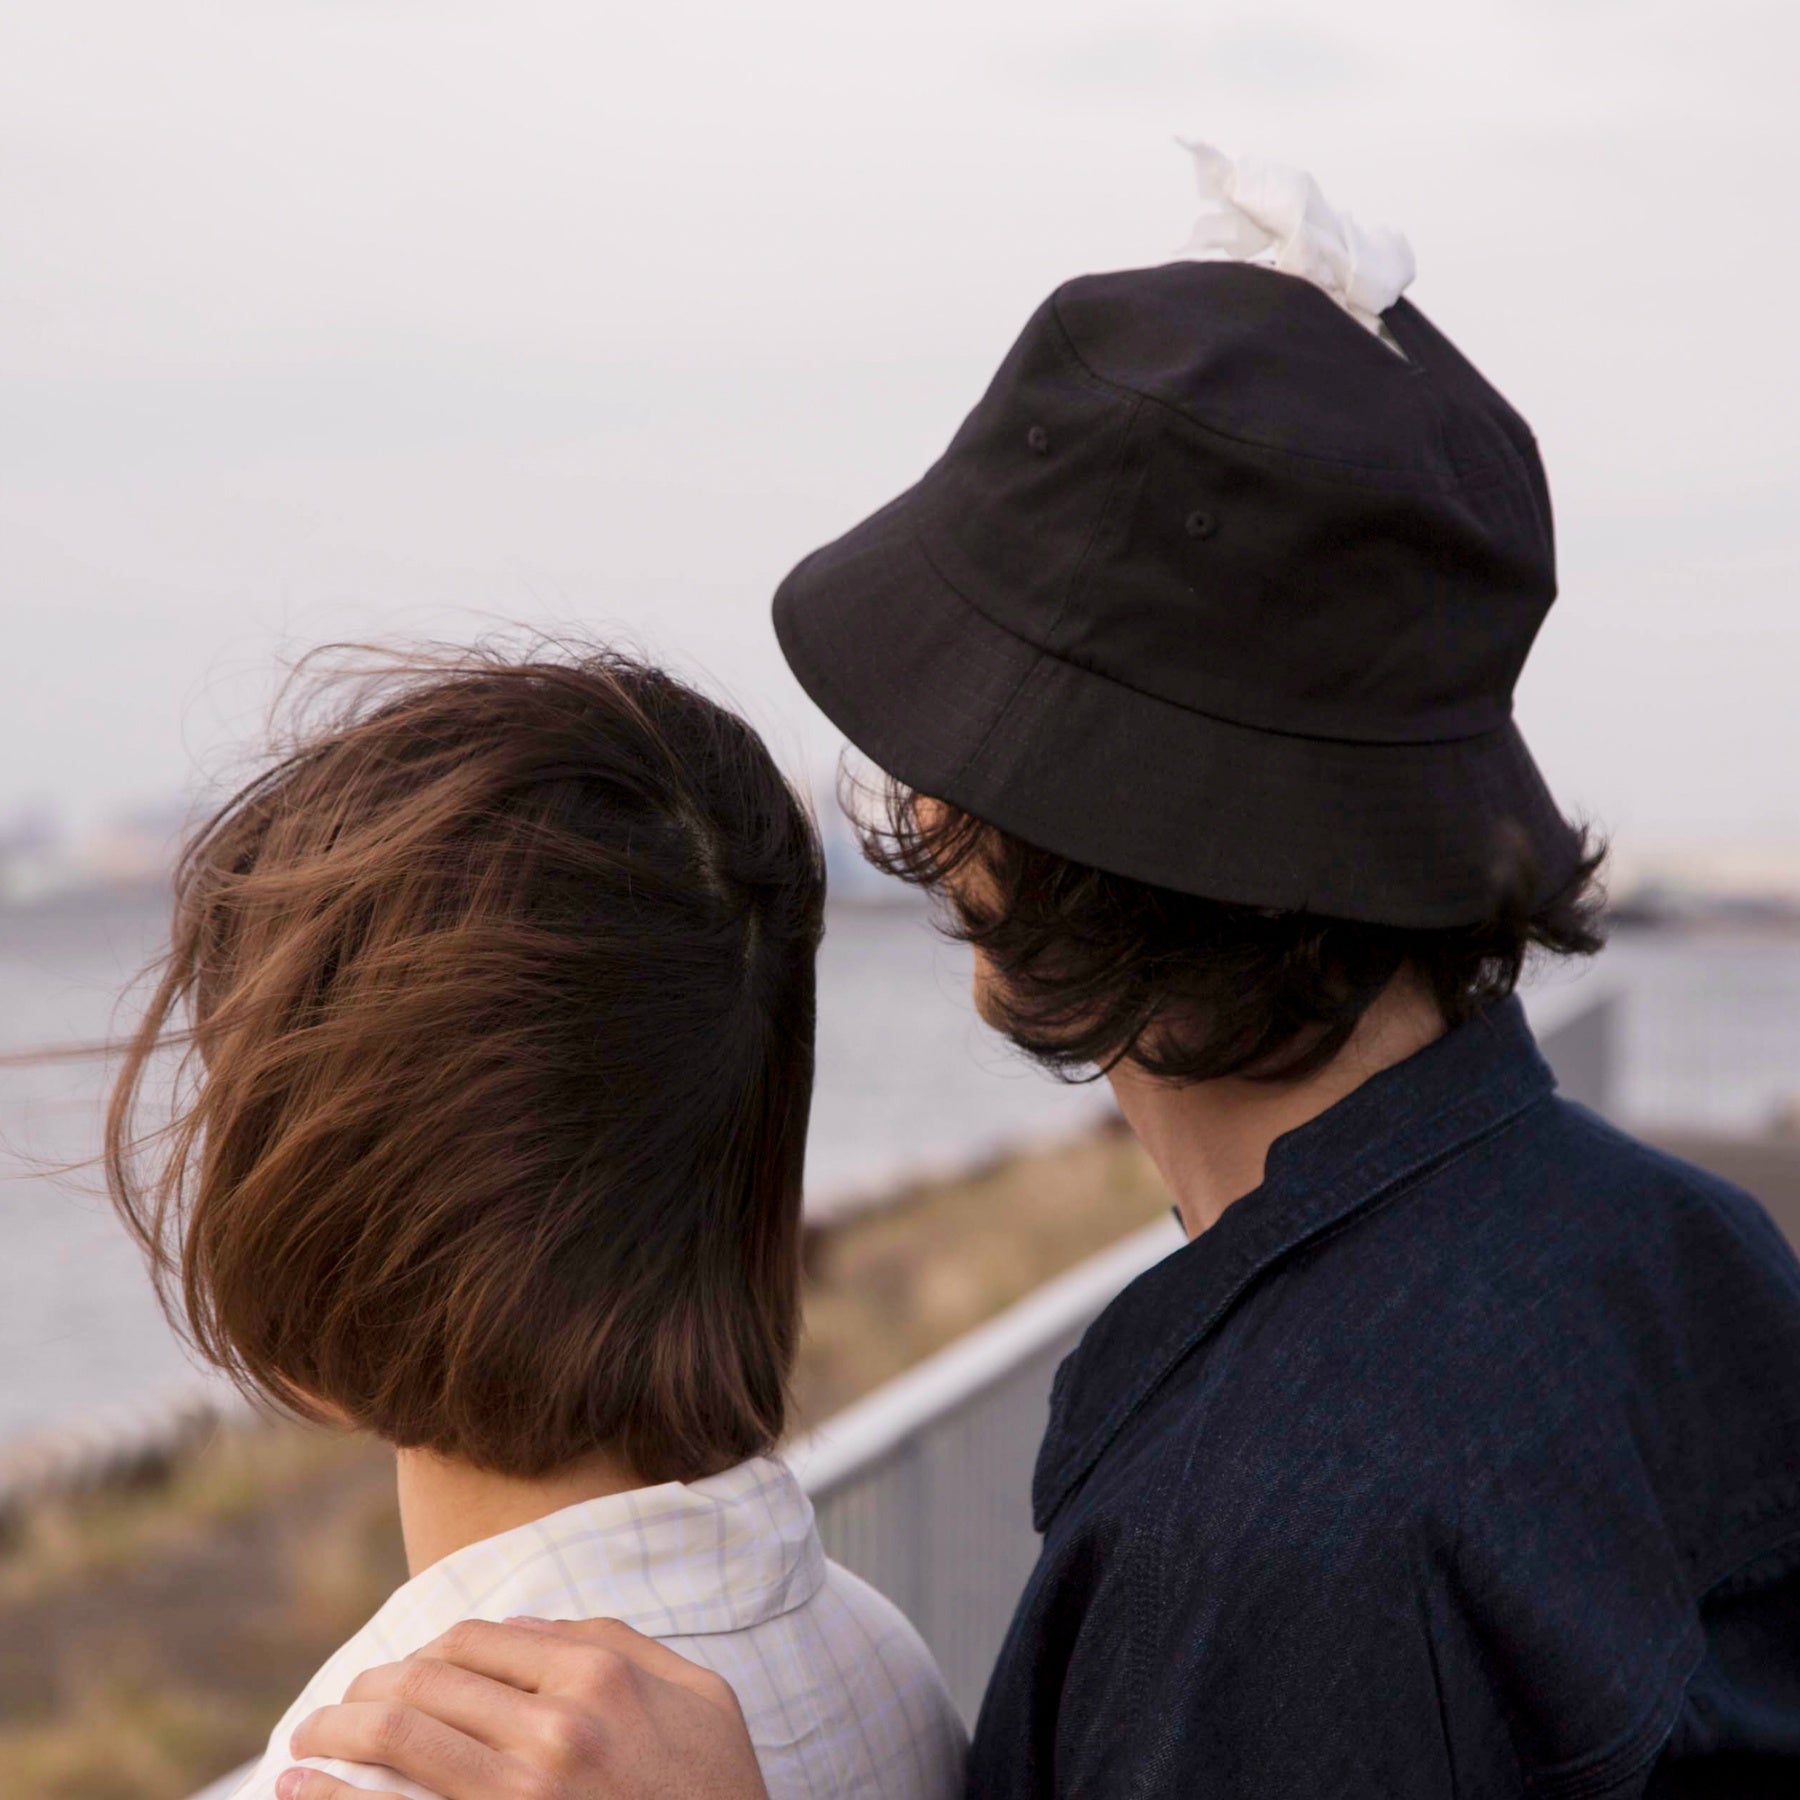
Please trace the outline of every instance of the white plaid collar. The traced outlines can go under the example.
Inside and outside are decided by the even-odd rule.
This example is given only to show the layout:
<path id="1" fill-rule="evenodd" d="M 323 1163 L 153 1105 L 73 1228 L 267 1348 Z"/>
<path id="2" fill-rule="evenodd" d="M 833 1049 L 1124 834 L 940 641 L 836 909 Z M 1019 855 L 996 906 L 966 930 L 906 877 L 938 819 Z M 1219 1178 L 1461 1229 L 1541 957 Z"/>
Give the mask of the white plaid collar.
<path id="1" fill-rule="evenodd" d="M 818 1590 L 825 1568 L 810 1501 L 784 1463 L 757 1458 L 715 1476 L 689 1484 L 671 1483 L 581 1502 L 526 1525 L 464 1547 L 422 1571 L 395 1592 L 358 1636 L 418 1647 L 462 1619 L 518 1610 L 526 1596 L 554 1596 L 562 1617 L 609 1616 L 656 1637 L 742 1630 L 803 1605 Z"/>

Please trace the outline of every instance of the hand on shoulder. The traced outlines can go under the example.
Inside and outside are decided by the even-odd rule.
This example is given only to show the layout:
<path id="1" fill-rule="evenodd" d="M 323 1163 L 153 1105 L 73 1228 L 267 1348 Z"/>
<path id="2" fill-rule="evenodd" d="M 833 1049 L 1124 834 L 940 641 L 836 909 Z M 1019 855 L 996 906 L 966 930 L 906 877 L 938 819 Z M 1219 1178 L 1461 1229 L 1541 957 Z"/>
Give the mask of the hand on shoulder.
<path id="1" fill-rule="evenodd" d="M 296 1757 L 334 1758 L 384 1766 L 453 1800 L 768 1800 L 738 1700 L 728 1683 L 616 1620 L 553 1623 L 514 1619 L 503 1624 L 465 1621 L 407 1660 L 369 1670 L 352 1684 L 343 1703 L 316 1711 L 298 1727 L 291 1746 Z M 279 1800 L 370 1800 L 369 1791 L 319 1771 L 295 1769 L 282 1775 Z"/>

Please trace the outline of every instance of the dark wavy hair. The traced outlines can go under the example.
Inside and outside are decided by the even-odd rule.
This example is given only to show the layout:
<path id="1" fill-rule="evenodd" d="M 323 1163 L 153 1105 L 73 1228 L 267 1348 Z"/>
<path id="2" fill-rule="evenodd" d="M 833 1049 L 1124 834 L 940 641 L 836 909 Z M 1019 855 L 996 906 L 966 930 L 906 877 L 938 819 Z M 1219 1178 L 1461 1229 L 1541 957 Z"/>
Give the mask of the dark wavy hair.
<path id="1" fill-rule="evenodd" d="M 769 1448 L 780 1436 L 799 1322 L 801 1185 L 814 1060 L 815 953 L 822 927 L 825 871 L 810 816 L 748 724 L 658 669 L 601 648 L 548 646 L 520 658 L 483 650 L 389 662 L 327 682 L 284 750 L 192 836 L 177 872 L 170 949 L 116 1081 L 107 1125 L 106 1164 L 113 1201 L 149 1257 L 167 1308 L 209 1360 L 277 1404 L 505 1473 L 533 1476 L 607 1448 L 645 1480 L 695 1479 Z M 162 1077 L 165 1051 L 180 1062 L 172 1096 Z"/>
<path id="2" fill-rule="evenodd" d="M 1224 903 L 1113 875 L 1044 850 L 887 777 L 872 784 L 847 774 L 841 786 L 865 856 L 877 868 L 935 896 L 944 930 L 983 954 L 995 975 L 983 1007 L 1018 1047 L 1066 1081 L 1092 1080 L 1127 1061 L 1160 1079 L 1187 1084 L 1234 1075 L 1272 1081 L 1299 1079 L 1325 1066 L 1344 1048 L 1366 1010 L 1403 968 L 1416 974 L 1452 1026 L 1511 994 L 1530 955 L 1585 956 L 1603 947 L 1602 845 L 1584 830 L 1578 865 L 1548 896 L 1523 839 L 1504 843 L 1496 864 L 1493 911 L 1478 924 L 1442 930 L 1387 927 L 1314 914 Z"/>

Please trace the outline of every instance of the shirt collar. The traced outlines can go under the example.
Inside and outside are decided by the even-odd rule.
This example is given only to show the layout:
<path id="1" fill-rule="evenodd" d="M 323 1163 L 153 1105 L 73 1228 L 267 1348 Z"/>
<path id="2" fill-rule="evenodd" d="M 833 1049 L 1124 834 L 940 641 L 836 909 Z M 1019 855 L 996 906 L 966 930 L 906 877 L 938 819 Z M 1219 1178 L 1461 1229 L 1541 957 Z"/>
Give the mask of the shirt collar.
<path id="1" fill-rule="evenodd" d="M 1518 1001 L 1512 998 L 1451 1030 L 1420 1052 L 1372 1077 L 1322 1114 L 1273 1143 L 1260 1186 L 1229 1207 L 1216 1225 L 1133 1282 L 1096 1320 L 1058 1374 L 1033 1484 L 1034 1520 L 1040 1532 L 1156 1387 L 1208 1336 L 1251 1284 L 1296 1249 L 1394 1192 L 1405 1182 L 1505 1124 L 1552 1092 L 1554 1079 L 1538 1052 Z"/>
<path id="2" fill-rule="evenodd" d="M 615 1617 L 650 1636 L 685 1636 L 743 1630 L 805 1604 L 823 1581 L 824 1562 L 810 1501 L 784 1463 L 755 1459 L 693 1483 L 670 1483 L 581 1502 L 510 1531 L 471 1544 L 433 1563 L 394 1593 L 365 1630 L 422 1645 L 463 1618 L 517 1610 L 521 1580 L 544 1584 L 543 1569 L 569 1617 Z"/>

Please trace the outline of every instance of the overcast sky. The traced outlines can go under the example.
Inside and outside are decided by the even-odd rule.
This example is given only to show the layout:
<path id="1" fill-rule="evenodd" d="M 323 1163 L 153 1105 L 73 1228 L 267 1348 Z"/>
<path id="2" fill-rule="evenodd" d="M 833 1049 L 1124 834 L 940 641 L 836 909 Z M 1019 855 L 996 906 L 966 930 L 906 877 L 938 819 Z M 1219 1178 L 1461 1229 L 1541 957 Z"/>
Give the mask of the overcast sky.
<path id="1" fill-rule="evenodd" d="M 593 6 L 572 0 L 9 0 L 0 26 L 0 818 L 41 798 L 87 824 L 229 770 L 253 736 L 275 662 L 327 637 L 468 636 L 490 620 L 572 624 L 626 636 L 735 694 L 797 769 L 827 767 L 837 743 L 781 669 L 766 599 L 790 563 L 910 482 L 942 446 L 1034 305 L 1069 274 L 1163 260 L 1189 230 L 1193 180 L 1175 133 L 1311 167 L 1336 202 L 1410 233 L 1421 270 L 1412 294 L 1532 419 L 1558 500 L 1564 590 L 1521 689 L 1520 714 L 1559 795 L 1612 828 L 1628 850 L 1800 842 L 1800 355 L 1793 321 L 1800 138 L 1792 92 L 1800 29 L 1794 0 L 1189 0 L 891 0 Z"/>

